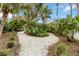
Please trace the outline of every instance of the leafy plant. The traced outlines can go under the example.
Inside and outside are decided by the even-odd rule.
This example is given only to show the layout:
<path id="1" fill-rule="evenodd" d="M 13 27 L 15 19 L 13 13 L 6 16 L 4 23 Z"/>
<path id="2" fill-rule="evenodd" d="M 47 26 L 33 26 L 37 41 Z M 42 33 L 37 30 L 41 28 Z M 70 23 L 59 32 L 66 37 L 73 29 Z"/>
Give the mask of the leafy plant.
<path id="1" fill-rule="evenodd" d="M 48 36 L 47 28 L 46 25 L 38 24 L 37 25 L 36 21 L 33 21 L 31 22 L 24 27 L 26 27 L 25 31 L 26 29 L 26 33 L 36 36 L 42 37 L 47 36 Z"/>
<path id="2" fill-rule="evenodd" d="M 11 53 L 9 49 L 1 49 L 0 52 L 0 56 L 7 56 L 11 55 Z"/>
<path id="3" fill-rule="evenodd" d="M 12 48 L 14 46 L 14 42 L 8 42 L 7 45 L 8 48 Z"/>
<path id="4" fill-rule="evenodd" d="M 75 32 L 75 31 L 79 31 L 78 24 L 78 22 L 76 18 L 72 18 L 71 16 L 67 16 L 67 18 L 62 18 L 52 23 L 52 28 L 51 26 L 52 30 L 50 30 L 54 33 L 61 35 L 64 35 L 70 38 L 70 39 L 74 39 L 73 36 Z"/>
<path id="5" fill-rule="evenodd" d="M 60 43 L 60 44 L 56 46 L 56 55 L 61 56 L 61 55 L 66 56 L 70 54 L 69 51 L 69 47 L 63 43 Z"/>
<path id="6" fill-rule="evenodd" d="M 24 21 L 20 20 L 13 20 L 11 21 L 6 23 L 6 25 L 5 25 L 3 30 L 6 31 L 15 31 L 22 30 L 25 23 Z"/>
<path id="7" fill-rule="evenodd" d="M 11 37 L 10 40 L 13 41 L 15 40 L 15 37 Z"/>

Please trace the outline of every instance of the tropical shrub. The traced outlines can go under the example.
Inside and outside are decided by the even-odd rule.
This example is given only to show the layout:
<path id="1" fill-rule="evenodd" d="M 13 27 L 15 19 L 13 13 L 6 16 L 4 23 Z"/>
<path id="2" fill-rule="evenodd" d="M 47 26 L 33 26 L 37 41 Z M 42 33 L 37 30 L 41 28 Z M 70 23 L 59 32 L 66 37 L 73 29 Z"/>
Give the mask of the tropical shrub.
<path id="1" fill-rule="evenodd" d="M 23 25 L 24 27 L 25 22 L 21 20 L 13 20 L 11 21 L 6 23 L 6 25 L 5 25 L 3 30 L 5 31 L 3 32 L 8 31 L 14 31 L 23 30 Z"/>
<path id="2" fill-rule="evenodd" d="M 57 45 L 55 49 L 57 51 L 55 51 L 57 56 L 61 56 L 61 55 L 65 56 L 70 55 L 69 51 L 69 47 L 63 43 L 61 43 Z"/>
<path id="3" fill-rule="evenodd" d="M 1 21 L 0 19 L 0 25 L 1 23 L 2 19 Z"/>
<path id="4" fill-rule="evenodd" d="M 76 16 L 76 19 L 79 23 L 79 16 Z"/>
<path id="5" fill-rule="evenodd" d="M 12 48 L 14 46 L 14 42 L 8 42 L 7 44 L 7 48 Z"/>
<path id="6" fill-rule="evenodd" d="M 46 25 L 38 24 L 37 25 L 36 21 L 33 21 L 31 22 L 27 24 L 26 23 L 25 29 L 27 34 L 28 32 L 28 34 L 40 37 L 48 36 L 47 28 Z"/>
<path id="7" fill-rule="evenodd" d="M 55 31 L 53 30 L 57 28 L 54 27 L 55 25 L 54 21 L 53 23 L 48 23 L 47 26 L 47 30 L 48 32 L 52 32 Z"/>
<path id="8" fill-rule="evenodd" d="M 0 56 L 7 56 L 11 55 L 11 53 L 9 49 L 1 49 L 0 52 Z"/>
<path id="9" fill-rule="evenodd" d="M 73 39 L 73 34 L 74 36 L 75 31 L 79 31 L 78 24 L 78 22 L 76 18 L 72 18 L 71 16 L 66 17 L 68 18 L 63 18 L 58 20 L 53 23 L 51 29 L 52 27 L 52 32 L 55 33 L 56 33 L 60 35 L 64 35 L 72 39 Z"/>
<path id="10" fill-rule="evenodd" d="M 10 40 L 13 41 L 15 40 L 15 37 L 11 37 Z"/>
<path id="11" fill-rule="evenodd" d="M 64 19 L 61 19 L 48 24 L 48 31 L 56 34 L 62 34 L 62 32 L 65 26 L 63 24 L 64 24 Z M 63 25 L 63 26 L 62 26 Z"/>

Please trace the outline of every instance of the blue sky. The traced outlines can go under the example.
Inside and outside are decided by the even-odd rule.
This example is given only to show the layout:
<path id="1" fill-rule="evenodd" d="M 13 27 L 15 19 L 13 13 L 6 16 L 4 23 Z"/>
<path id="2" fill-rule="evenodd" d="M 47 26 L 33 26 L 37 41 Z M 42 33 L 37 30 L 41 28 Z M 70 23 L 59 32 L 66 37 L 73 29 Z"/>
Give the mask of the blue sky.
<path id="1" fill-rule="evenodd" d="M 58 12 L 59 10 L 58 17 L 59 18 L 65 18 L 68 14 L 69 16 L 70 11 L 70 7 L 68 3 L 62 3 L 64 4 L 59 4 L 59 8 Z M 53 14 L 52 12 L 51 17 L 52 19 L 56 18 L 55 19 L 57 18 L 56 13 L 56 8 L 57 10 L 56 3 L 50 3 L 48 4 L 47 4 L 50 9 L 52 9 Z M 77 15 L 77 10 L 76 6 L 77 8 L 76 4 L 73 4 L 72 11 L 73 9 L 72 14 L 73 17 Z"/>

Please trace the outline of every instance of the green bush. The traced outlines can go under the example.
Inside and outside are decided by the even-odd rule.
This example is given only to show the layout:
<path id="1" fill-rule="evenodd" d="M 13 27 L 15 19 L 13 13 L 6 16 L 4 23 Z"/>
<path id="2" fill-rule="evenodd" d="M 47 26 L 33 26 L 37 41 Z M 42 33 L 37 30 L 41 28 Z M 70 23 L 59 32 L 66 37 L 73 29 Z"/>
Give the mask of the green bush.
<path id="1" fill-rule="evenodd" d="M 8 42 L 7 44 L 7 48 L 12 48 L 14 46 L 14 42 Z"/>
<path id="2" fill-rule="evenodd" d="M 42 37 L 48 36 L 47 28 L 46 25 L 38 24 L 34 21 L 30 22 L 32 23 L 26 24 L 25 29 L 26 27 L 25 31 L 26 29 L 26 33 L 30 34 L 35 36 Z"/>
<path id="3" fill-rule="evenodd" d="M 77 17 L 76 15 L 76 19 L 79 23 L 79 14 Z"/>
<path id="4" fill-rule="evenodd" d="M 62 18 L 52 23 L 50 29 L 51 31 L 50 32 L 56 33 L 60 35 L 64 35 L 69 36 L 67 35 L 72 34 L 73 35 L 75 31 L 79 31 L 77 18 L 72 18 L 71 16 L 67 16 L 67 18 Z"/>
<path id="5" fill-rule="evenodd" d="M 53 22 L 46 25 L 48 26 L 47 29 L 48 27 L 48 32 L 54 33 L 58 33 L 58 27 L 59 29 L 58 25 L 59 26 L 57 22 Z"/>
<path id="6" fill-rule="evenodd" d="M 0 19 L 0 25 L 1 23 L 2 19 L 1 21 Z"/>
<path id="7" fill-rule="evenodd" d="M 13 20 L 11 21 L 6 23 L 3 30 L 4 32 L 9 31 L 14 31 L 23 30 L 23 27 L 25 23 L 23 22 L 25 21 L 19 20 Z"/>
<path id="8" fill-rule="evenodd" d="M 69 47 L 63 43 L 60 43 L 60 44 L 56 46 L 56 55 L 59 56 L 63 55 L 64 56 L 70 55 L 69 51 Z"/>
<path id="9" fill-rule="evenodd" d="M 1 49 L 0 52 L 0 56 L 7 56 L 11 55 L 11 53 L 9 49 Z"/>
<path id="10" fill-rule="evenodd" d="M 14 41 L 15 39 L 15 37 L 11 37 L 10 40 Z"/>

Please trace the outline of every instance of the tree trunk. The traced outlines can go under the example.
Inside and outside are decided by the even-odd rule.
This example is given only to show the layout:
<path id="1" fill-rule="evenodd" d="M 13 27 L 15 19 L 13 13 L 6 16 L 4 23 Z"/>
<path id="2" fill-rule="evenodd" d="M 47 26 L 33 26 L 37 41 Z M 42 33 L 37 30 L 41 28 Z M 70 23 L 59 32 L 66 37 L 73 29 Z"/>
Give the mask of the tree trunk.
<path id="1" fill-rule="evenodd" d="M 56 13 L 57 17 L 57 21 L 58 19 L 58 8 L 59 10 L 58 6 L 59 8 L 59 3 L 57 3 L 56 5 L 57 7 L 57 11 Z"/>
<path id="2" fill-rule="evenodd" d="M 2 21 L 0 25 L 0 38 L 1 38 L 4 26 L 6 22 L 7 21 L 3 20 Z"/>
<path id="3" fill-rule="evenodd" d="M 70 14 L 72 18 L 72 3 L 70 3 Z"/>
<path id="4" fill-rule="evenodd" d="M 8 6 L 9 5 L 5 3 L 2 7 L 3 17 L 2 24 L 1 22 L 0 29 L 0 37 L 1 37 L 4 26 L 7 20 L 8 13 L 9 11 Z"/>
<path id="5" fill-rule="evenodd" d="M 77 5 L 78 13 L 78 17 L 79 15 L 79 2 Z"/>
<path id="6" fill-rule="evenodd" d="M 0 37 L 1 39 L 3 29 L 4 27 L 5 26 L 1 24 L 0 27 Z"/>

